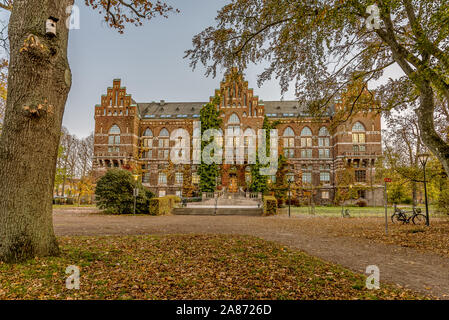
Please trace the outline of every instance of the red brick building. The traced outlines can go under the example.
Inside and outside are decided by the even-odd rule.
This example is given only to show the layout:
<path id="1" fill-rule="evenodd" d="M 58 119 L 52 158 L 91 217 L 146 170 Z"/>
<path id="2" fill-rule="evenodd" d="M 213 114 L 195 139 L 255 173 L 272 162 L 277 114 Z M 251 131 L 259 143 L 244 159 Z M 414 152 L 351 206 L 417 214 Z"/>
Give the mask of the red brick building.
<path id="1" fill-rule="evenodd" d="M 281 122 L 278 127 L 280 151 L 289 159 L 289 174 L 295 179 L 302 179 L 304 186 L 309 186 L 313 191 L 315 203 L 332 203 L 337 185 L 336 177 L 338 172 L 350 165 L 353 170 L 355 178 L 354 184 L 366 186 L 366 191 L 361 191 L 359 197 L 367 200 L 367 203 L 380 205 L 383 197 L 381 186 L 374 184 L 375 160 L 382 155 L 381 132 L 381 119 L 379 115 L 371 113 L 356 117 L 351 121 L 340 126 L 331 134 L 329 128 L 335 110 L 330 110 L 325 117 L 318 120 L 304 112 L 305 107 L 297 101 L 264 101 L 254 94 L 254 90 L 249 87 L 242 74 L 235 76 L 227 74 L 214 94 L 222 96 L 220 107 L 223 120 L 222 131 L 237 127 L 243 132 L 250 130 L 256 131 L 262 128 L 264 117 Z M 95 107 L 95 132 L 94 171 L 98 178 L 110 168 L 126 168 L 140 173 L 144 184 L 159 196 L 167 194 L 180 194 L 182 186 L 182 167 L 173 166 L 172 174 L 167 175 L 166 169 L 169 164 L 170 147 L 174 146 L 174 141 L 170 141 L 170 134 L 176 129 L 185 129 L 192 136 L 195 124 L 199 122 L 201 108 L 208 102 L 166 102 L 136 103 L 118 78 L 114 79 L 113 84 L 101 98 L 101 104 Z M 219 184 L 231 191 L 245 188 L 250 179 L 249 165 L 222 165 L 222 172 Z M 193 165 L 193 183 L 198 184 L 199 178 Z"/>

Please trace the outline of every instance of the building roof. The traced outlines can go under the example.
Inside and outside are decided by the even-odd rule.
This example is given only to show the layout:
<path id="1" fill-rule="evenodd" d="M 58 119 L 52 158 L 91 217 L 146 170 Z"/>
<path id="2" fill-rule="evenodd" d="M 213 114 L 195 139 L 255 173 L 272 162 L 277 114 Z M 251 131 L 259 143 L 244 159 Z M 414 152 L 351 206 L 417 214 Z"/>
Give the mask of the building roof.
<path id="1" fill-rule="evenodd" d="M 142 119 L 161 118 L 165 117 L 170 118 L 192 118 L 196 116 L 199 116 L 201 108 L 209 102 L 179 102 L 167 103 L 163 101 L 159 102 L 143 103 L 138 103 L 138 107 Z"/>
<path id="2" fill-rule="evenodd" d="M 142 119 L 163 118 L 195 118 L 199 117 L 200 111 L 203 106 L 209 102 L 166 102 L 162 100 L 161 102 L 141 103 L 137 103 L 139 113 Z M 307 104 L 296 101 L 264 101 L 260 100 L 258 105 L 263 105 L 265 109 L 265 114 L 269 117 L 290 117 L 307 116 Z"/>

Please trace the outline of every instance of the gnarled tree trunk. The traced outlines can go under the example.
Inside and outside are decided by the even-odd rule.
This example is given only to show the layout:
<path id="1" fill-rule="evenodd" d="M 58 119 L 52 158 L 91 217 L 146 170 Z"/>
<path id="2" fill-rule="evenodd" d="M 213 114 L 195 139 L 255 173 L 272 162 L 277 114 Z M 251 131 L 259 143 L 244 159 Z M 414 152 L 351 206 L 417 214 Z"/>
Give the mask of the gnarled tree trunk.
<path id="1" fill-rule="evenodd" d="M 71 83 L 71 75 L 67 58 L 68 29 L 64 26 L 67 17 L 66 8 L 73 4 L 73 0 L 15 0 L 9 24 L 10 58 L 7 107 L 3 130 L 0 140 L 0 260 L 11 262 L 21 261 L 36 256 L 54 255 L 58 253 L 58 245 L 54 234 L 52 220 L 52 201 L 55 170 L 64 108 Z M 46 20 L 50 17 L 58 18 L 56 36 L 46 35 Z"/>
<path id="2" fill-rule="evenodd" d="M 420 106 L 415 111 L 417 115 L 419 128 L 421 133 L 421 137 L 423 142 L 427 147 L 439 160 L 448 174 L 449 174 L 449 146 L 440 136 L 435 129 L 434 117 L 435 105 L 435 98 L 434 91 L 429 81 L 423 78 L 418 85 L 420 93 Z"/>

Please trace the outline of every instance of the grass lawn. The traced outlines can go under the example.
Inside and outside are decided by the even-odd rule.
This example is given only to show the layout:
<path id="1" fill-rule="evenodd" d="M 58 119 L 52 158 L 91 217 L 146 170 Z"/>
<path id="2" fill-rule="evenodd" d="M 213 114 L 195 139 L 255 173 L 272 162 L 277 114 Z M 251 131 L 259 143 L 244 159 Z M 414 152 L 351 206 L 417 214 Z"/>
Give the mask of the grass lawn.
<path id="1" fill-rule="evenodd" d="M 349 209 L 351 217 L 383 217 L 385 214 L 385 207 L 346 207 L 343 209 Z M 331 207 L 327 206 L 315 206 L 315 214 L 319 216 L 336 217 L 341 217 L 341 206 L 335 206 Z M 310 215 L 310 208 L 306 206 L 304 207 L 291 207 L 291 214 L 296 215 Z M 429 212 L 431 216 L 438 217 L 445 216 L 440 214 L 435 213 L 433 206 L 429 207 Z M 411 207 L 405 206 L 398 206 L 398 207 L 407 211 L 411 211 Z M 389 217 L 393 214 L 394 210 L 392 207 L 388 207 L 388 213 Z M 288 207 L 280 209 L 282 213 L 288 213 Z M 425 207 L 419 206 L 422 210 L 422 213 L 425 214 Z"/>
<path id="2" fill-rule="evenodd" d="M 79 206 L 76 204 L 72 205 L 53 205 L 53 209 L 65 209 L 65 208 L 69 209 L 76 208 L 94 208 L 97 206 L 94 204 L 90 205 L 86 204 L 83 204 Z"/>
<path id="3" fill-rule="evenodd" d="M 296 251 L 289 250 L 280 245 L 252 237 L 236 236 L 176 236 L 83 237 L 59 238 L 62 252 L 60 257 L 35 259 L 23 264 L 9 265 L 0 263 L 0 299 L 418 299 L 423 297 L 409 291 L 392 286 L 381 284 L 381 290 L 369 290 L 365 288 L 365 276 Z M 69 290 L 65 288 L 66 268 L 71 265 L 76 265 L 81 269 L 80 290 Z"/>

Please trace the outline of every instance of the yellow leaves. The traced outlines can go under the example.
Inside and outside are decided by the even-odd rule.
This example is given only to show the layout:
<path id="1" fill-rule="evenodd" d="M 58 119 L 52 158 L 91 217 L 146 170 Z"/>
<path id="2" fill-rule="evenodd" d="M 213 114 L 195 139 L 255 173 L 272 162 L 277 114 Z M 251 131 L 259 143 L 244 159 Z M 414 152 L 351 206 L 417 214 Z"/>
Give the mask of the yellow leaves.
<path id="1" fill-rule="evenodd" d="M 368 298 L 387 299 L 396 298 L 405 299 L 420 298 L 409 291 L 386 286 L 375 292 L 369 292 L 362 286 L 354 284 L 364 283 L 364 276 L 355 274 L 341 267 L 326 263 L 318 259 L 257 238 L 240 236 L 224 236 L 212 235 L 206 236 L 186 235 L 153 237 L 143 236 L 80 238 L 63 238 L 59 240 L 63 249 L 61 257 L 40 259 L 38 265 L 0 265 L 0 297 L 6 299 L 218 299 L 360 299 Z M 80 290 L 65 290 L 64 270 L 69 265 L 82 266 Z"/>

